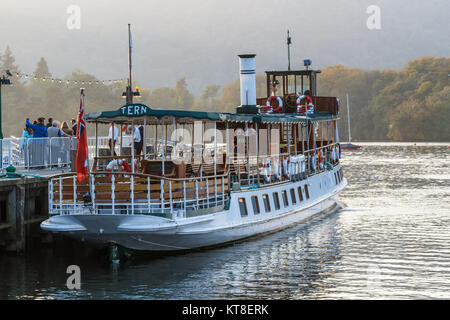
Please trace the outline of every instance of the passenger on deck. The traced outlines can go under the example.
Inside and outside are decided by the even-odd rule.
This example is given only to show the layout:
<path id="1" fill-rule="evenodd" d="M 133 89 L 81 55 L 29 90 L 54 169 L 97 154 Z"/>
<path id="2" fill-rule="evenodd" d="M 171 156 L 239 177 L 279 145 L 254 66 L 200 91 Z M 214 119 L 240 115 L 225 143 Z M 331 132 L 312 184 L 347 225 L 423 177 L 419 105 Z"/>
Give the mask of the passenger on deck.
<path id="1" fill-rule="evenodd" d="M 114 156 L 116 156 L 117 155 L 115 151 L 115 145 L 118 138 L 118 129 L 115 125 L 114 127 L 114 123 L 111 123 L 109 130 L 108 140 L 108 144 L 111 151 L 112 148 Z"/>
<path id="2" fill-rule="evenodd" d="M 133 132 L 134 138 L 134 143 L 135 155 L 139 155 L 142 153 L 143 145 L 143 126 L 141 125 L 137 125 L 134 129 L 134 134 Z"/>

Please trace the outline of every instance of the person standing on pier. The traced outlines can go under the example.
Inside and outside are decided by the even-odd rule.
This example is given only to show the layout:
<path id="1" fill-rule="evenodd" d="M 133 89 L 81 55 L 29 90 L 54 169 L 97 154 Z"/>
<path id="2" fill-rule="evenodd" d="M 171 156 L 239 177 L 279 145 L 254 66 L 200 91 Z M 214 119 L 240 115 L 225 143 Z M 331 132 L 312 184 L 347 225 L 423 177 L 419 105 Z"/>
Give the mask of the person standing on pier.
<path id="1" fill-rule="evenodd" d="M 73 136 L 76 136 L 77 124 L 76 120 L 74 119 L 71 120 L 72 126 L 72 130 Z"/>
<path id="2" fill-rule="evenodd" d="M 58 159 L 62 157 L 61 153 L 62 147 L 62 139 L 58 139 L 58 138 L 65 137 L 70 137 L 69 135 L 62 131 L 59 127 L 59 123 L 57 121 L 53 121 L 55 122 L 52 122 L 52 126 L 47 129 L 50 143 L 50 149 L 51 153 L 50 165 L 54 166 L 58 164 Z"/>
<path id="3" fill-rule="evenodd" d="M 38 120 L 37 124 L 32 124 L 29 120 L 29 118 L 26 119 L 26 126 L 32 129 L 33 131 L 32 155 L 32 166 L 37 166 L 44 167 L 44 161 L 45 151 L 47 148 L 47 139 L 48 135 L 47 128 L 44 123 L 45 118 L 41 116 Z"/>
<path id="4" fill-rule="evenodd" d="M 47 126 L 46 124 L 47 129 L 53 126 L 53 118 L 48 118 L 48 119 Z"/>
<path id="5" fill-rule="evenodd" d="M 20 141 L 20 145 L 19 147 L 24 156 L 25 167 L 28 167 L 30 164 L 31 157 L 30 153 L 31 143 L 32 140 L 28 140 L 33 137 L 33 132 L 31 128 L 29 127 L 25 127 Z"/>

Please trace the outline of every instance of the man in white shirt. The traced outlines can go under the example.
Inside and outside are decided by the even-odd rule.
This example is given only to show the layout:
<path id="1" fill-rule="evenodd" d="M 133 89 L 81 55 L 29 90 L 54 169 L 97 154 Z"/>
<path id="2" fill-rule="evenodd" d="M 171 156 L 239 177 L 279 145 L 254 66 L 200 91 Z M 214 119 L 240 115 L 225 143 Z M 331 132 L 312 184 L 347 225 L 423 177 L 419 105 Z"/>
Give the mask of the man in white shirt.
<path id="1" fill-rule="evenodd" d="M 134 129 L 133 138 L 134 136 L 134 145 L 135 153 L 136 155 L 140 155 L 142 151 L 143 147 L 143 126 L 141 125 L 137 125 Z"/>
<path id="2" fill-rule="evenodd" d="M 118 138 L 118 129 L 112 122 L 111 125 L 109 129 L 108 142 L 111 151 L 112 148 L 115 157 L 117 155 L 115 151 L 115 144 Z"/>

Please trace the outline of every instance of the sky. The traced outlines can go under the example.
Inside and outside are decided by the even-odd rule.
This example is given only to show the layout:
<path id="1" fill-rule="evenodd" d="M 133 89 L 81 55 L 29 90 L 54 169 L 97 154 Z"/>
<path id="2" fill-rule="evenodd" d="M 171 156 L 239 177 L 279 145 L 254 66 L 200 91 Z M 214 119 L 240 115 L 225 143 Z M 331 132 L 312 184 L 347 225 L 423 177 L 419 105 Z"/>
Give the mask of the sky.
<path id="1" fill-rule="evenodd" d="M 292 39 L 291 64 L 293 69 L 301 69 L 303 59 L 312 59 L 314 69 L 322 69 L 329 65 L 341 64 L 366 70 L 377 69 L 400 69 L 410 60 L 424 56 L 450 56 L 450 0 L 414 0 L 176 0 L 69 0 L 0 0 L 0 49 L 2 53 L 9 44 L 22 73 L 32 73 L 41 57 L 45 58 L 54 77 L 61 78 L 77 69 L 90 73 L 100 79 L 119 79 L 128 77 L 128 37 L 127 24 L 131 23 L 133 43 L 133 78 L 140 87 L 152 89 L 163 86 L 173 87 L 178 79 L 186 77 L 189 89 L 197 95 L 209 84 L 223 85 L 239 78 L 238 53 L 256 53 L 257 74 L 267 70 L 287 68 L 286 32 L 289 28 Z M 367 12 L 368 6 L 377 6 L 379 10 L 379 29 L 369 29 L 366 22 L 373 17 L 373 11 Z M 73 23 L 75 15 L 67 9 L 73 5 L 79 7 L 79 28 L 68 28 L 68 20 Z"/>

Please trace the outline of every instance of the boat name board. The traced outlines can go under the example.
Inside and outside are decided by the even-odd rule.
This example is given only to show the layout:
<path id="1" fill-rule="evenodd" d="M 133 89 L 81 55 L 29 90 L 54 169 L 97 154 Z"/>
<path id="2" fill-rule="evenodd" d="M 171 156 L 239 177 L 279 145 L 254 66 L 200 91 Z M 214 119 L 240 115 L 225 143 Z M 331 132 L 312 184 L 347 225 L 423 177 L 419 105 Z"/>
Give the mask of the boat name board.
<path id="1" fill-rule="evenodd" d="M 148 112 L 149 108 L 148 106 L 141 104 L 129 104 L 120 108 L 122 115 L 131 116 L 137 116 L 144 115 Z"/>

